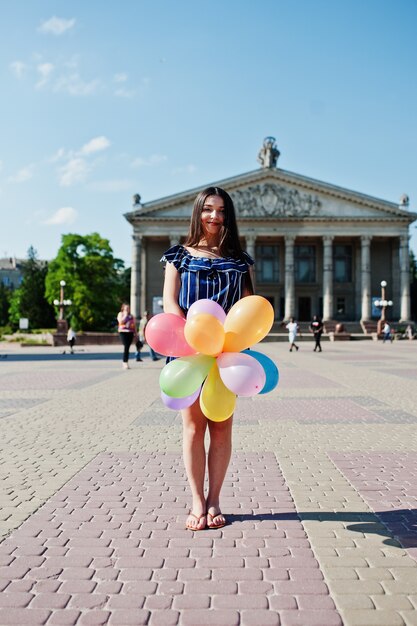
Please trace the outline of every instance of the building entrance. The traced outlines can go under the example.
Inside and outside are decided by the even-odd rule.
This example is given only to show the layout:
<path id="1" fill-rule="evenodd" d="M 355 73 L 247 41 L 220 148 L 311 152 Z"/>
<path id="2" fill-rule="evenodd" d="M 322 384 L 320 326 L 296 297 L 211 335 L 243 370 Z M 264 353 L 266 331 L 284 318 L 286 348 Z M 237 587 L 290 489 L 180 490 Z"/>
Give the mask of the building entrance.
<path id="1" fill-rule="evenodd" d="M 299 297 L 298 302 L 298 321 L 307 321 L 311 320 L 311 297 Z"/>

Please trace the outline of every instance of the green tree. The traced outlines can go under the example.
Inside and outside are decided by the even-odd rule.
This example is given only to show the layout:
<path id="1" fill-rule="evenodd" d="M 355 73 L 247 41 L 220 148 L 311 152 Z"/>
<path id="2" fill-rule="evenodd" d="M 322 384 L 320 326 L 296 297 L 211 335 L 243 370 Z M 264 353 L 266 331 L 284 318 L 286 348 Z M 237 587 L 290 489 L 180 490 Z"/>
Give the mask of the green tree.
<path id="1" fill-rule="evenodd" d="M 31 246 L 28 251 L 28 259 L 22 265 L 22 282 L 19 288 L 12 293 L 9 310 L 10 322 L 16 327 L 18 326 L 20 317 L 24 317 L 29 319 L 30 328 L 48 328 L 55 325 L 55 312 L 53 308 L 47 301 L 45 297 L 45 279 L 48 267 L 46 263 L 42 263 L 38 260 L 36 250 Z"/>
<path id="2" fill-rule="evenodd" d="M 9 312 L 10 302 L 12 294 L 12 290 L 8 287 L 7 288 L 1 280 L 0 283 L 0 326 L 6 326 L 9 322 Z"/>
<path id="3" fill-rule="evenodd" d="M 123 291 L 123 283 L 124 265 L 123 261 L 114 257 L 112 249 L 108 240 L 103 238 L 97 232 L 84 236 L 76 234 L 66 234 L 62 236 L 62 242 L 56 258 L 49 265 L 46 280 L 46 298 L 51 303 L 59 297 L 60 289 L 59 284 L 62 279 L 66 281 L 64 298 L 71 299 L 72 304 L 68 313 L 72 325 L 78 330 L 91 330 L 102 331 L 109 330 L 119 309 Z"/>

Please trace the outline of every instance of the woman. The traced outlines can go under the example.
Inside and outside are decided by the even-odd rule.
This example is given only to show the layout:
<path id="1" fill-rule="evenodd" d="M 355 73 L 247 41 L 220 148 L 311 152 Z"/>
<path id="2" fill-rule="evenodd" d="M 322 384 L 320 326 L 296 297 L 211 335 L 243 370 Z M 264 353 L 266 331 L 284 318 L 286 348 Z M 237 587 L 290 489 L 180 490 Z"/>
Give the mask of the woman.
<path id="1" fill-rule="evenodd" d="M 136 321 L 134 317 L 130 312 L 130 306 L 126 303 L 122 303 L 120 312 L 117 314 L 118 330 L 121 341 L 124 347 L 123 358 L 123 369 L 129 369 L 129 350 L 133 340 L 136 335 Z"/>
<path id="2" fill-rule="evenodd" d="M 312 332 L 314 336 L 315 343 L 314 352 L 318 351 L 322 353 L 321 342 L 321 336 L 323 332 L 323 324 L 320 318 L 316 314 L 310 324 L 310 332 Z"/>
<path id="3" fill-rule="evenodd" d="M 188 235 L 184 244 L 171 247 L 162 258 L 166 263 L 163 299 L 164 311 L 185 317 L 190 306 L 198 299 L 209 298 L 219 303 L 226 312 L 241 298 L 253 293 L 250 268 L 253 264 L 251 257 L 243 251 L 240 244 L 233 200 L 222 188 L 209 187 L 198 194 L 195 200 Z M 232 417 L 222 422 L 209 421 L 204 415 L 197 400 L 192 406 L 182 411 L 183 425 L 183 452 L 186 471 L 192 494 L 192 507 L 186 523 L 188 529 L 198 531 L 206 528 L 221 528 L 227 523 L 220 509 L 220 493 L 231 457 L 232 441 Z M 207 461 L 209 485 L 207 498 L 204 493 L 204 480 L 206 467 L 205 432 L 208 427 L 210 435 Z"/>

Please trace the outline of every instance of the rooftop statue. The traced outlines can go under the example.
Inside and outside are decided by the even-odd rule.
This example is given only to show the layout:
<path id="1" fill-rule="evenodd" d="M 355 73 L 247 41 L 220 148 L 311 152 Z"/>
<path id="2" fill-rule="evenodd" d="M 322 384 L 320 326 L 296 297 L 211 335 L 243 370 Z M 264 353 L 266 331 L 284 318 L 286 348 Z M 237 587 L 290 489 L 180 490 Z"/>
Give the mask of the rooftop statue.
<path id="1" fill-rule="evenodd" d="M 264 140 L 263 145 L 258 155 L 257 159 L 261 164 L 263 168 L 271 168 L 276 167 L 277 163 L 280 153 L 276 146 L 276 141 L 274 137 L 266 137 Z"/>

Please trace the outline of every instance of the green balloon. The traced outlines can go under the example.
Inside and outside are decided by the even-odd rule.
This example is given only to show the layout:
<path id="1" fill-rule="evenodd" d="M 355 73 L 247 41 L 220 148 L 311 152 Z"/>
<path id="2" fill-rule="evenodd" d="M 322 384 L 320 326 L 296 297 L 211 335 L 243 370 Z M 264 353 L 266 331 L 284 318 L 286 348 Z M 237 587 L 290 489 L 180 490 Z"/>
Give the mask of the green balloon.
<path id="1" fill-rule="evenodd" d="M 202 354 L 187 356 L 176 359 L 165 365 L 161 372 L 159 381 L 161 390 L 170 397 L 179 398 L 191 395 L 201 386 L 215 361 L 214 357 Z"/>

